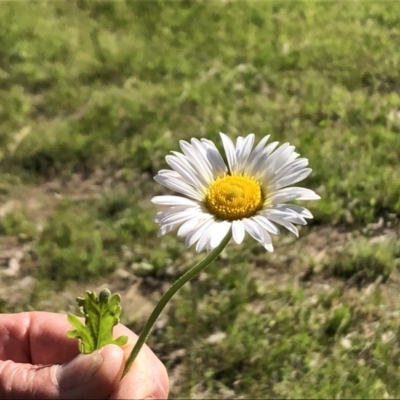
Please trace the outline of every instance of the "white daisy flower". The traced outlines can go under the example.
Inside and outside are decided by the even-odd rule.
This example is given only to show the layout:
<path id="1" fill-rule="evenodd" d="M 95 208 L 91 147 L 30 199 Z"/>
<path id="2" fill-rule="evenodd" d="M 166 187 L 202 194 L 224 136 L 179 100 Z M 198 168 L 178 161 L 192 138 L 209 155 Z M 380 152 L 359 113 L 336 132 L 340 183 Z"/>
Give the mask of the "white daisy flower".
<path id="1" fill-rule="evenodd" d="M 161 226 L 157 236 L 161 236 L 179 227 L 178 236 L 186 238 L 186 246 L 189 247 L 197 242 L 196 251 L 210 251 L 217 247 L 231 229 L 234 241 L 239 245 L 243 240 L 246 232 L 265 247 L 269 251 L 273 251 L 271 235 L 280 233 L 276 224 L 280 224 L 298 236 L 298 232 L 294 224 L 307 225 L 306 219 L 313 218 L 312 214 L 305 208 L 285 203 L 295 200 L 316 200 L 320 198 L 313 190 L 299 187 L 287 187 L 306 178 L 313 171 L 307 167 L 308 159 L 298 158 L 299 154 L 294 151 L 295 147 L 286 143 L 277 148 L 278 142 L 267 143 L 269 135 L 265 137 L 253 148 L 255 134 L 250 134 L 246 137 L 238 137 L 235 146 L 227 135 L 220 133 L 227 161 L 227 165 L 213 142 L 206 139 L 192 139 L 190 143 L 180 140 L 180 146 L 183 153 L 175 152 L 165 158 L 172 170 L 161 170 L 153 179 L 180 195 L 153 196 L 152 202 L 168 208 L 157 213 L 154 220 Z"/>

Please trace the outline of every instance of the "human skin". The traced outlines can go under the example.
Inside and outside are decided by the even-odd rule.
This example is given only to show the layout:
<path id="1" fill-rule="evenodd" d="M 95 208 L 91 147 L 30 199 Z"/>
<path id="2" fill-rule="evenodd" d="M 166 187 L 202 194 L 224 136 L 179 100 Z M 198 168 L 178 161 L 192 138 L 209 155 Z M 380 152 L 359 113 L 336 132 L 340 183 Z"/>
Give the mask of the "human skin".
<path id="1" fill-rule="evenodd" d="M 65 315 L 45 312 L 26 312 L 15 314 L 0 314 L 0 399 L 83 399 L 142 399 L 146 398 L 167 399 L 169 386 L 167 373 L 165 367 L 147 345 L 143 347 L 128 373 L 121 379 L 125 361 L 137 339 L 136 335 L 120 323 L 114 329 L 114 336 L 127 335 L 129 339 L 127 344 L 121 348 L 115 345 L 109 345 L 90 354 L 79 354 L 77 340 L 68 338 L 65 333 L 72 328 Z"/>

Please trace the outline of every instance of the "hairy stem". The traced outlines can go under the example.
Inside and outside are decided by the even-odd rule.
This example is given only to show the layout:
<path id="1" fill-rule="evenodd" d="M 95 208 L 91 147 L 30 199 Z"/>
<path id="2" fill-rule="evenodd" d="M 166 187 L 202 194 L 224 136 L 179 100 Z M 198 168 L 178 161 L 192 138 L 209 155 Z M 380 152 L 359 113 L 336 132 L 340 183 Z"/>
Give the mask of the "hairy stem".
<path id="1" fill-rule="evenodd" d="M 159 316 L 169 301 L 180 288 L 191 279 L 202 271 L 214 261 L 220 254 L 232 237 L 231 230 L 228 233 L 218 246 L 201 261 L 185 273 L 170 287 L 157 304 L 147 321 L 136 343 L 129 356 L 124 369 L 123 376 L 127 373 L 138 354 L 140 350 L 147 340 L 156 321 Z"/>

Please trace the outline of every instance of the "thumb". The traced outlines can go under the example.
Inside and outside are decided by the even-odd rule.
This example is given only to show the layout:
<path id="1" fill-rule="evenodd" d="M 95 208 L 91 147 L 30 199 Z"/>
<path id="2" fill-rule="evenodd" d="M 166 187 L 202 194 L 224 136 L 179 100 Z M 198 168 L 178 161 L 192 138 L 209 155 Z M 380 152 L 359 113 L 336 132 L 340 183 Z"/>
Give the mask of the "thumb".
<path id="1" fill-rule="evenodd" d="M 124 359 L 123 351 L 119 346 L 109 345 L 90 354 L 80 354 L 71 361 L 62 365 L 45 366 L 16 363 L 9 361 L 0 362 L 0 398 L 37 399 L 105 399 L 109 397 L 112 392 L 117 386 L 122 374 Z"/>

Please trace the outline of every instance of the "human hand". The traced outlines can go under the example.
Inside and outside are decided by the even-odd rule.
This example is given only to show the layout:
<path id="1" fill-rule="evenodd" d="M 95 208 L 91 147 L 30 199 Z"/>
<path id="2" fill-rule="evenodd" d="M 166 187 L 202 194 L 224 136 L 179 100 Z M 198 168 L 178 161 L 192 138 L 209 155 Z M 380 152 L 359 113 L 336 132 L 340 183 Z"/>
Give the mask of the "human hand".
<path id="1" fill-rule="evenodd" d="M 115 345 L 109 345 L 90 354 L 79 354 L 76 340 L 69 339 L 65 334 L 71 328 L 66 315 L 46 312 L 28 312 L 16 314 L 0 314 L 0 398 L 39 399 L 140 399 L 148 398 L 167 399 L 169 386 L 166 369 L 149 347 L 144 346 L 128 373 L 120 381 L 126 359 L 138 337 L 122 324 L 117 325 L 114 330 L 116 336 L 127 335 L 130 341 L 122 348 Z"/>

